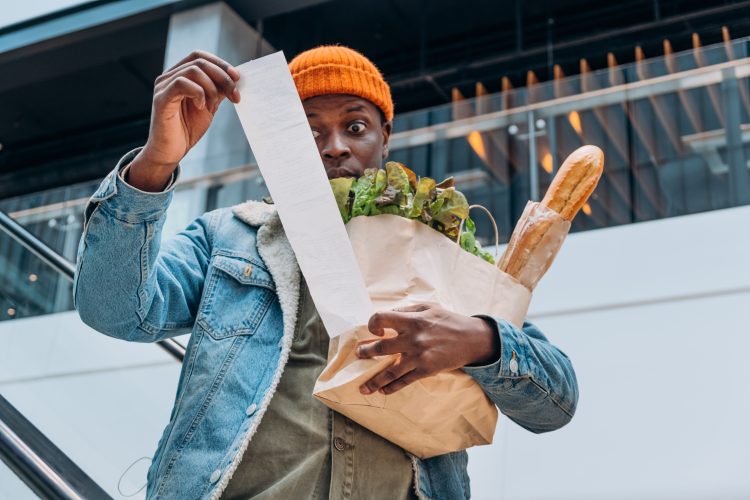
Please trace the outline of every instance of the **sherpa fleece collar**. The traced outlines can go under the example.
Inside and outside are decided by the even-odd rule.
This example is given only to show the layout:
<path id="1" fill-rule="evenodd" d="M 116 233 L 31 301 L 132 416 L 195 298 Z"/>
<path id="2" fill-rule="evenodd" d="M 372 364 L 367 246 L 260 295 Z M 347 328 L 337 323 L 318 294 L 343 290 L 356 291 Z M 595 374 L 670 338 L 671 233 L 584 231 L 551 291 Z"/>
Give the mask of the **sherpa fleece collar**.
<path id="1" fill-rule="evenodd" d="M 240 446 L 235 452 L 233 459 L 228 468 L 210 494 L 211 500 L 218 500 L 239 466 L 242 458 L 265 413 L 276 390 L 288 359 L 297 322 L 301 275 L 294 253 L 286 237 L 274 206 L 263 202 L 248 201 L 232 207 L 232 212 L 238 219 L 251 226 L 257 228 L 256 247 L 275 283 L 277 296 L 281 307 L 283 323 L 283 335 L 279 344 L 281 349 L 278 363 L 275 369 L 273 380 L 261 403 L 253 423 L 242 438 Z"/>

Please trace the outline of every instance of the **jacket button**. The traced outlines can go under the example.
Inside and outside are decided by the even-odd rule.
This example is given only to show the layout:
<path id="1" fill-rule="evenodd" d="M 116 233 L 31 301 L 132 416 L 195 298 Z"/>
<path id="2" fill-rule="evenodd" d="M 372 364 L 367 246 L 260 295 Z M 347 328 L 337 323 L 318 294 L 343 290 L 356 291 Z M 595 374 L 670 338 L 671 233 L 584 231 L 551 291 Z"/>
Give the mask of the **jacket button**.
<path id="1" fill-rule="evenodd" d="M 518 373 L 519 367 L 518 362 L 515 357 L 515 351 L 512 358 L 509 363 L 509 368 L 512 374 L 514 374 L 514 375 Z"/>
<path id="2" fill-rule="evenodd" d="M 337 436 L 334 440 L 334 447 L 339 451 L 343 451 L 345 448 L 345 444 L 343 439 Z"/>
<path id="3" fill-rule="evenodd" d="M 249 416 L 253 415 L 255 412 L 257 408 L 256 404 L 252 403 L 246 410 L 246 415 Z"/>
<path id="4" fill-rule="evenodd" d="M 214 483 L 218 481 L 222 475 L 221 470 L 217 469 L 212 474 L 209 479 L 210 483 Z"/>
<path id="5" fill-rule="evenodd" d="M 252 265 L 248 265 L 244 268 L 243 273 L 243 274 L 246 278 L 247 277 L 251 275 L 253 270 L 253 266 Z"/>

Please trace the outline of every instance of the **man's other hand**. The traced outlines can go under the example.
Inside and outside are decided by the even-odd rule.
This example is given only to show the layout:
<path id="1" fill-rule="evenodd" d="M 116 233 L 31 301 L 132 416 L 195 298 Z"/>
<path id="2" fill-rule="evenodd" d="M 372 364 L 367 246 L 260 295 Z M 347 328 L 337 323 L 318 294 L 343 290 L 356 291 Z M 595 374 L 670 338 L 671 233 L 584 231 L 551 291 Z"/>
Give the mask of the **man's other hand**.
<path id="1" fill-rule="evenodd" d="M 461 315 L 436 306 L 417 304 L 409 307 L 375 313 L 369 320 L 368 327 L 371 333 L 383 337 L 386 329 L 393 329 L 399 334 L 394 337 L 362 342 L 357 348 L 357 355 L 362 358 L 393 354 L 401 354 L 395 362 L 359 388 L 364 395 L 379 391 L 385 394 L 391 394 L 419 379 L 472 364 L 487 364 L 498 360 L 500 352 L 500 340 L 494 328 L 485 319 Z"/>

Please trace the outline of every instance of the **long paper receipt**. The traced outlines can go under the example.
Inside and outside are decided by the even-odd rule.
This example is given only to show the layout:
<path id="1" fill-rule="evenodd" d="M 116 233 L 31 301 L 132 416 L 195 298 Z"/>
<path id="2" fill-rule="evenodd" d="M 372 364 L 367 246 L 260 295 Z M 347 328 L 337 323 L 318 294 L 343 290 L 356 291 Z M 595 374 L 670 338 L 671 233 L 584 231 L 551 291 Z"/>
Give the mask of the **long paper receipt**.
<path id="1" fill-rule="evenodd" d="M 241 98 L 235 106 L 241 123 L 278 212 L 287 237 L 294 251 L 316 307 L 330 337 L 334 337 L 359 325 L 366 324 L 372 312 L 372 304 L 369 297 L 306 116 L 283 53 L 277 52 L 243 64 L 237 67 L 241 77 L 237 85 Z"/>

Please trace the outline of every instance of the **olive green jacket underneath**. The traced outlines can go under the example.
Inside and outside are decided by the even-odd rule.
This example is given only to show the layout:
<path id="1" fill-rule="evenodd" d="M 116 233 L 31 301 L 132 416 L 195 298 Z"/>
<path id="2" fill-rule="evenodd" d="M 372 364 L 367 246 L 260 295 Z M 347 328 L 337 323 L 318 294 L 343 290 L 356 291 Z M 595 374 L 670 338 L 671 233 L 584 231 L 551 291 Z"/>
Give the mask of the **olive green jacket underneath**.
<path id="1" fill-rule="evenodd" d="M 326 365 L 328 348 L 328 336 L 315 308 L 307 287 L 303 281 L 300 297 L 299 319 L 289 358 L 277 390 L 264 417 L 237 470 L 231 479 L 222 497 L 226 499 L 244 498 L 263 499 L 415 499 L 412 462 L 402 449 L 327 407 L 311 395 L 315 381 Z"/>

